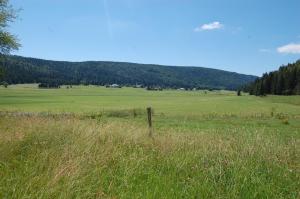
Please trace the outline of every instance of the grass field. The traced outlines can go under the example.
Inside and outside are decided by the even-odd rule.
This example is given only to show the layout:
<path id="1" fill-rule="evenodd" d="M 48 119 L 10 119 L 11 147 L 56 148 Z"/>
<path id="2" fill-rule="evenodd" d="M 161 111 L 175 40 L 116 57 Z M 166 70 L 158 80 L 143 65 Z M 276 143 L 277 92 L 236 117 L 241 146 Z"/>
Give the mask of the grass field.
<path id="1" fill-rule="evenodd" d="M 17 85 L 0 89 L 0 198 L 300 198 L 300 96 L 277 96 L 257 97 L 245 95 L 238 97 L 234 92 L 224 91 L 205 92 L 201 91 L 149 91 L 131 88 L 113 89 L 92 86 L 86 87 L 82 86 L 49 90 L 38 89 L 33 85 Z M 148 106 L 154 107 L 154 137 L 149 139 L 145 111 Z"/>

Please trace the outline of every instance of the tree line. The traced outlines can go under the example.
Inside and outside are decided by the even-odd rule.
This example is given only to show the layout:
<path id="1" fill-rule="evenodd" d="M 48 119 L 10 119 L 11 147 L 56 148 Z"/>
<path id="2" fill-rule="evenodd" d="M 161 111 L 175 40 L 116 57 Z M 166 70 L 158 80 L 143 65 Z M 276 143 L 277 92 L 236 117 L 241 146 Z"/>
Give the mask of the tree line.
<path id="1" fill-rule="evenodd" d="M 178 88 L 182 88 L 191 89 L 195 88 L 200 89 L 220 89 L 235 90 L 241 86 L 255 80 L 255 76 L 241 74 L 219 70 L 200 67 L 187 67 L 167 66 L 147 64 L 140 64 L 120 62 L 106 62 L 100 61 L 78 62 L 54 61 L 16 56 L 7 56 L 0 67 L 5 73 L 2 79 L 10 84 L 33 83 L 43 83 L 43 85 L 77 85 L 81 84 L 86 85 L 99 85 L 116 84 L 124 86 L 128 86 L 141 85 L 145 87 Z"/>
<path id="2" fill-rule="evenodd" d="M 261 96 L 268 94 L 279 95 L 299 95 L 300 93 L 300 60 L 297 61 L 297 62 L 283 66 L 280 67 L 279 70 L 268 73 L 264 73 L 262 77 L 257 79 L 252 83 L 244 87 L 244 92 L 248 92 L 252 95 Z"/>

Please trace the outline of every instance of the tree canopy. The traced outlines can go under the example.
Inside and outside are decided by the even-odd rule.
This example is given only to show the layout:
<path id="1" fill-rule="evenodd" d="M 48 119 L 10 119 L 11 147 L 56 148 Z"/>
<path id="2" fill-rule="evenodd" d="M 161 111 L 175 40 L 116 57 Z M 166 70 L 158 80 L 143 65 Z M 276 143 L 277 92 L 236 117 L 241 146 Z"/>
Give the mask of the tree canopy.
<path id="1" fill-rule="evenodd" d="M 261 78 L 255 79 L 257 80 L 253 83 L 245 87 L 245 91 L 247 91 L 251 94 L 255 95 L 260 96 L 268 94 L 281 95 L 291 95 L 300 94 L 300 60 L 292 64 L 289 64 L 285 66 L 281 66 L 278 71 L 274 71 L 269 73 L 265 73 Z"/>
<path id="2" fill-rule="evenodd" d="M 255 80 L 257 76 L 245 75 L 221 70 L 199 67 L 188 67 L 168 66 L 145 64 L 140 64 L 120 62 L 107 62 L 99 61 L 77 62 L 54 61 L 14 56 L 8 56 L 5 60 L 4 68 L 7 72 L 3 80 L 9 83 L 44 83 L 50 85 L 88 84 L 98 85 L 117 84 L 124 86 L 128 85 L 132 86 L 139 85 L 154 87 L 171 88 L 182 88 L 191 89 L 195 88 L 202 89 L 221 89 L 234 90 L 242 86 Z"/>
<path id="3" fill-rule="evenodd" d="M 8 54 L 13 50 L 17 50 L 20 46 L 20 45 L 16 36 L 10 33 L 8 30 L 9 23 L 14 21 L 17 17 L 16 10 L 13 9 L 8 0 L 0 0 L 0 61 L 1 61 L 6 57 L 4 56 Z M 4 70 L 0 68 L 0 78 L 3 76 Z"/>
<path id="4" fill-rule="evenodd" d="M 13 50 L 17 50 L 20 46 L 17 39 L 15 35 L 12 34 L 7 30 L 10 22 L 13 22 L 16 18 L 17 17 L 16 12 L 17 14 L 16 10 L 13 9 L 8 0 L 0 0 L 0 53 L 3 54 L 7 54 L 11 52 Z"/>

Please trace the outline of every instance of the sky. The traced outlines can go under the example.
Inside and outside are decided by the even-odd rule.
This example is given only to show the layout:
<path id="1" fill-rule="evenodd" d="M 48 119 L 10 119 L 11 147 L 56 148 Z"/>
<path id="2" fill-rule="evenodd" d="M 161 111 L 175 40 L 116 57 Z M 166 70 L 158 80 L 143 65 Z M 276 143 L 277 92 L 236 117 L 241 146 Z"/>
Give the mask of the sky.
<path id="1" fill-rule="evenodd" d="M 10 0 L 12 6 L 16 9 L 20 9 L 18 19 L 10 25 L 10 31 L 17 36 L 23 46 L 12 54 L 24 56 L 54 60 L 75 61 L 118 61 L 153 64 L 185 66 L 199 66 L 219 69 L 247 74 L 258 75 L 275 70 L 280 66 L 300 59 L 300 0 Z"/>

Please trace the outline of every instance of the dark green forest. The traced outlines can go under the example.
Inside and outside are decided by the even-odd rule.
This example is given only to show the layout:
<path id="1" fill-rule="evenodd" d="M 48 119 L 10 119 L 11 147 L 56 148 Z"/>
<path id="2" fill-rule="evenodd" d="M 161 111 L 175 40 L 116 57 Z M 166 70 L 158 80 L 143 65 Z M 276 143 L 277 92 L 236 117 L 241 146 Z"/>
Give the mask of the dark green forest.
<path id="1" fill-rule="evenodd" d="M 180 88 L 221 89 L 234 90 L 255 80 L 258 77 L 219 70 L 200 67 L 188 67 L 168 66 L 145 64 L 141 64 L 118 62 L 95 61 L 79 62 L 53 61 L 32 58 L 28 58 L 17 56 L 7 56 L 2 62 L 0 69 L 4 70 L 4 75 L 1 80 L 10 84 L 29 83 L 40 83 L 56 85 L 72 85 L 85 84 L 100 85 L 115 84 L 132 86 L 137 84 L 145 86 L 158 86 L 164 88 Z"/>
<path id="2" fill-rule="evenodd" d="M 278 71 L 274 71 L 269 73 L 265 73 L 262 77 L 257 79 L 251 84 L 247 86 L 243 89 L 253 95 L 262 96 L 267 94 L 282 95 L 295 95 L 295 94 L 299 95 L 300 93 L 300 60 L 299 60 L 293 64 L 289 64 L 285 66 L 281 66 Z"/>

